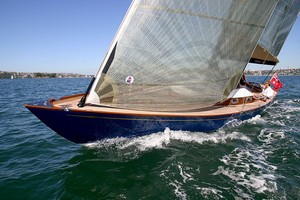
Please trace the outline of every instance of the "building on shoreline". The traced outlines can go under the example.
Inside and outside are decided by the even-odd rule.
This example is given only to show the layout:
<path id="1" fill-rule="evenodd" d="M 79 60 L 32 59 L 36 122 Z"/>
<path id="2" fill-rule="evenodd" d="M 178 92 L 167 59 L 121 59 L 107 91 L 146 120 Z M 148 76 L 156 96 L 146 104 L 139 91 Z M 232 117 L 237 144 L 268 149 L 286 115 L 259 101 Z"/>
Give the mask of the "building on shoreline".
<path id="1" fill-rule="evenodd" d="M 278 76 L 287 75 L 296 76 L 300 76 L 300 68 L 289 68 L 287 69 L 277 69 L 273 70 L 273 74 L 274 73 L 276 72 Z M 271 69 L 269 70 L 245 70 L 245 74 L 248 75 L 260 76 L 264 76 L 268 75 Z"/>

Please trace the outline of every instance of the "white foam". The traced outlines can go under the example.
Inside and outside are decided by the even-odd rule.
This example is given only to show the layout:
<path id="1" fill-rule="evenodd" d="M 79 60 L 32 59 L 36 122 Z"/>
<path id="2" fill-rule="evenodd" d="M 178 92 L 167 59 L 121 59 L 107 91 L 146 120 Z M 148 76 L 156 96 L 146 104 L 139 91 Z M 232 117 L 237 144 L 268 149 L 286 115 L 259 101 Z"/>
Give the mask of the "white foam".
<path id="1" fill-rule="evenodd" d="M 175 187 L 174 191 L 176 196 L 180 199 L 185 200 L 187 199 L 187 195 L 185 191 L 184 190 L 183 188 L 182 190 L 182 184 L 175 180 L 175 181 L 170 183 L 171 186 Z"/>
<path id="2" fill-rule="evenodd" d="M 129 139 L 128 138 L 122 137 L 116 137 L 118 138 L 105 139 L 94 142 L 86 143 L 82 145 L 85 146 L 89 148 L 96 148 L 103 147 L 107 147 L 115 145 L 117 145 L 117 146 L 123 143 L 127 143 L 125 142 Z"/>
<path id="3" fill-rule="evenodd" d="M 136 137 L 128 139 L 128 141 L 119 148 L 123 149 L 134 146 L 138 148 L 139 150 L 143 151 L 154 148 L 159 149 L 163 148 L 170 143 L 170 139 L 171 137 L 169 131 L 169 129 L 166 129 L 165 131 L 144 136 Z"/>
<path id="4" fill-rule="evenodd" d="M 163 131 L 165 132 L 160 132 L 138 137 L 129 138 L 119 137 L 120 138 L 107 139 L 92 143 L 85 144 L 86 147 L 93 148 L 99 148 L 114 147 L 118 149 L 122 149 L 135 148 L 139 149 L 141 151 L 146 151 L 153 148 L 158 149 L 164 148 L 172 142 L 172 140 L 175 140 L 183 142 L 189 142 L 187 143 L 194 142 L 199 144 L 208 143 L 224 143 L 228 140 L 238 140 L 251 141 L 250 138 L 238 132 L 226 133 L 223 129 L 216 132 L 210 133 L 197 132 L 179 131 L 173 131 L 167 128 Z"/>
<path id="5" fill-rule="evenodd" d="M 201 195 L 206 199 L 210 199 L 212 195 L 213 196 L 216 198 L 224 199 L 225 198 L 221 195 L 222 193 L 223 192 L 214 188 L 208 187 L 198 187 L 195 189 L 197 189 L 201 191 Z"/>
<path id="6" fill-rule="evenodd" d="M 182 163 L 180 163 L 176 166 L 178 167 L 180 176 L 183 178 L 183 183 L 187 183 L 185 182 L 194 180 L 193 176 L 194 174 L 192 173 L 190 174 L 186 172 L 183 168 L 182 166 L 181 168 Z M 193 171 L 193 169 L 186 168 L 188 169 L 186 170 L 190 170 Z"/>
<path id="7" fill-rule="evenodd" d="M 219 166 L 217 171 L 212 175 L 222 175 L 226 176 L 238 184 L 259 193 L 262 193 L 266 191 L 272 192 L 278 189 L 275 181 L 276 179 L 275 174 L 276 166 L 270 165 L 266 160 L 268 152 L 266 152 L 262 149 L 258 148 L 250 149 L 244 149 L 236 148 L 228 155 L 224 156 L 219 160 L 225 164 L 225 166 Z"/>
<path id="8" fill-rule="evenodd" d="M 172 163 L 165 169 L 161 171 L 160 176 L 161 177 L 165 180 L 166 180 L 167 184 L 173 187 L 174 187 L 174 192 L 177 198 L 182 199 L 187 199 L 187 195 L 185 190 L 184 187 L 189 182 L 192 181 L 194 181 L 193 174 L 194 169 L 189 167 L 186 167 L 180 162 L 176 163 Z"/>
<path id="9" fill-rule="evenodd" d="M 265 119 L 260 116 L 262 115 L 257 115 L 247 120 L 245 120 L 245 123 L 256 124 L 265 124 L 266 122 L 266 120 Z"/>
<path id="10" fill-rule="evenodd" d="M 229 121 L 225 123 L 223 127 L 226 127 L 231 128 L 240 126 L 242 123 L 242 121 L 237 119 L 233 119 L 229 120 Z"/>
<path id="11" fill-rule="evenodd" d="M 272 119 L 271 124 L 276 125 L 282 126 L 286 126 L 284 122 L 280 120 L 273 120 Z"/>
<path id="12" fill-rule="evenodd" d="M 300 107 L 284 106 L 286 107 L 283 107 L 285 111 L 286 110 L 289 114 L 289 112 L 293 112 L 291 113 L 295 112 L 299 112 L 300 111 Z"/>
<path id="13" fill-rule="evenodd" d="M 298 104 L 299 103 L 295 104 L 296 103 L 292 101 L 288 101 L 286 102 L 278 103 L 279 105 L 280 106 L 273 109 L 280 110 L 281 110 L 288 113 L 293 112 L 300 111 L 300 108 Z"/>
<path id="14" fill-rule="evenodd" d="M 261 130 L 259 135 L 257 136 L 258 140 L 265 143 L 266 144 L 271 144 L 275 141 L 285 138 L 285 135 L 283 131 L 274 130 L 269 128 L 265 128 Z"/>

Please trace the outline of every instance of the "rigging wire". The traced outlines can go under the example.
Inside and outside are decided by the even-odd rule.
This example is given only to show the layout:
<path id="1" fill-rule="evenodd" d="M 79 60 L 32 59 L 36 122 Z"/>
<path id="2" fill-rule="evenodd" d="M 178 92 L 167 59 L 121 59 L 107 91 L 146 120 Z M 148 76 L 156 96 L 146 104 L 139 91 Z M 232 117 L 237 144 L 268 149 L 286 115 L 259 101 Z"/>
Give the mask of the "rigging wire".
<path id="1" fill-rule="evenodd" d="M 263 84 L 269 76 L 275 67 L 277 65 L 274 65 L 272 69 L 269 71 L 268 75 L 267 75 L 262 83 Z"/>
<path id="2" fill-rule="evenodd" d="M 267 79 L 275 67 L 277 65 L 275 64 L 269 72 L 265 78 L 261 83 L 262 84 L 264 84 Z M 241 110 L 240 115 L 241 116 L 243 111 L 245 107 L 245 105 L 248 101 L 248 96 L 247 98 L 243 98 L 243 106 Z M 267 53 L 263 62 L 261 66 L 260 72 L 261 71 L 263 66 L 266 62 L 269 55 L 269 53 Z M 251 92 L 252 92 L 255 86 L 253 83 L 251 87 Z"/>

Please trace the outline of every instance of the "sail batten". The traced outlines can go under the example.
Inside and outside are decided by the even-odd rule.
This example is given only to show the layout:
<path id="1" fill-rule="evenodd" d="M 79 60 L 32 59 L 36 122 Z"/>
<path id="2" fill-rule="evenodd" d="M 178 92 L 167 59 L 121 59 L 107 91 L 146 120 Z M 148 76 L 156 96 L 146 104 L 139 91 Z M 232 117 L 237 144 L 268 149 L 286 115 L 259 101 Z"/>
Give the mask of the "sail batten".
<path id="1" fill-rule="evenodd" d="M 179 0 L 135 0 L 128 13 L 115 39 L 114 45 L 110 49 L 105 61 L 87 100 L 90 104 L 105 104 L 116 107 L 143 110 L 166 111 L 179 111 L 185 109 L 196 109 L 211 105 L 226 98 L 234 88 L 251 56 L 278 0 L 253 0 L 249 1 L 239 0 L 191 0 L 187 1 Z"/>

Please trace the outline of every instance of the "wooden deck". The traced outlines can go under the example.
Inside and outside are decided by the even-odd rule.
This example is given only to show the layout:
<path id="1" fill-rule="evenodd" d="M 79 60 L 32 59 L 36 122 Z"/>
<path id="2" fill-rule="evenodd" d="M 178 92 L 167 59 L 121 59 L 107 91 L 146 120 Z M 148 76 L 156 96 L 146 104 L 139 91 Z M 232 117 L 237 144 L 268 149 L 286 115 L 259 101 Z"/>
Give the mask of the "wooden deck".
<path id="1" fill-rule="evenodd" d="M 87 105 L 81 108 L 77 106 L 77 105 L 80 100 L 82 95 L 77 95 L 65 97 L 59 100 L 52 101 L 53 106 L 57 108 L 65 108 L 70 109 L 74 111 L 81 112 L 91 112 L 111 114 L 139 115 L 140 116 L 177 116 L 192 117 L 211 116 L 215 116 L 233 114 L 257 109 L 268 104 L 273 101 L 276 95 L 276 93 L 272 98 L 265 101 L 260 100 L 256 100 L 251 103 L 242 104 L 238 105 L 220 106 L 211 106 L 206 108 L 202 108 L 197 110 L 193 110 L 177 112 L 165 112 L 147 111 L 133 110 L 116 108 L 96 106 L 91 106 Z"/>

